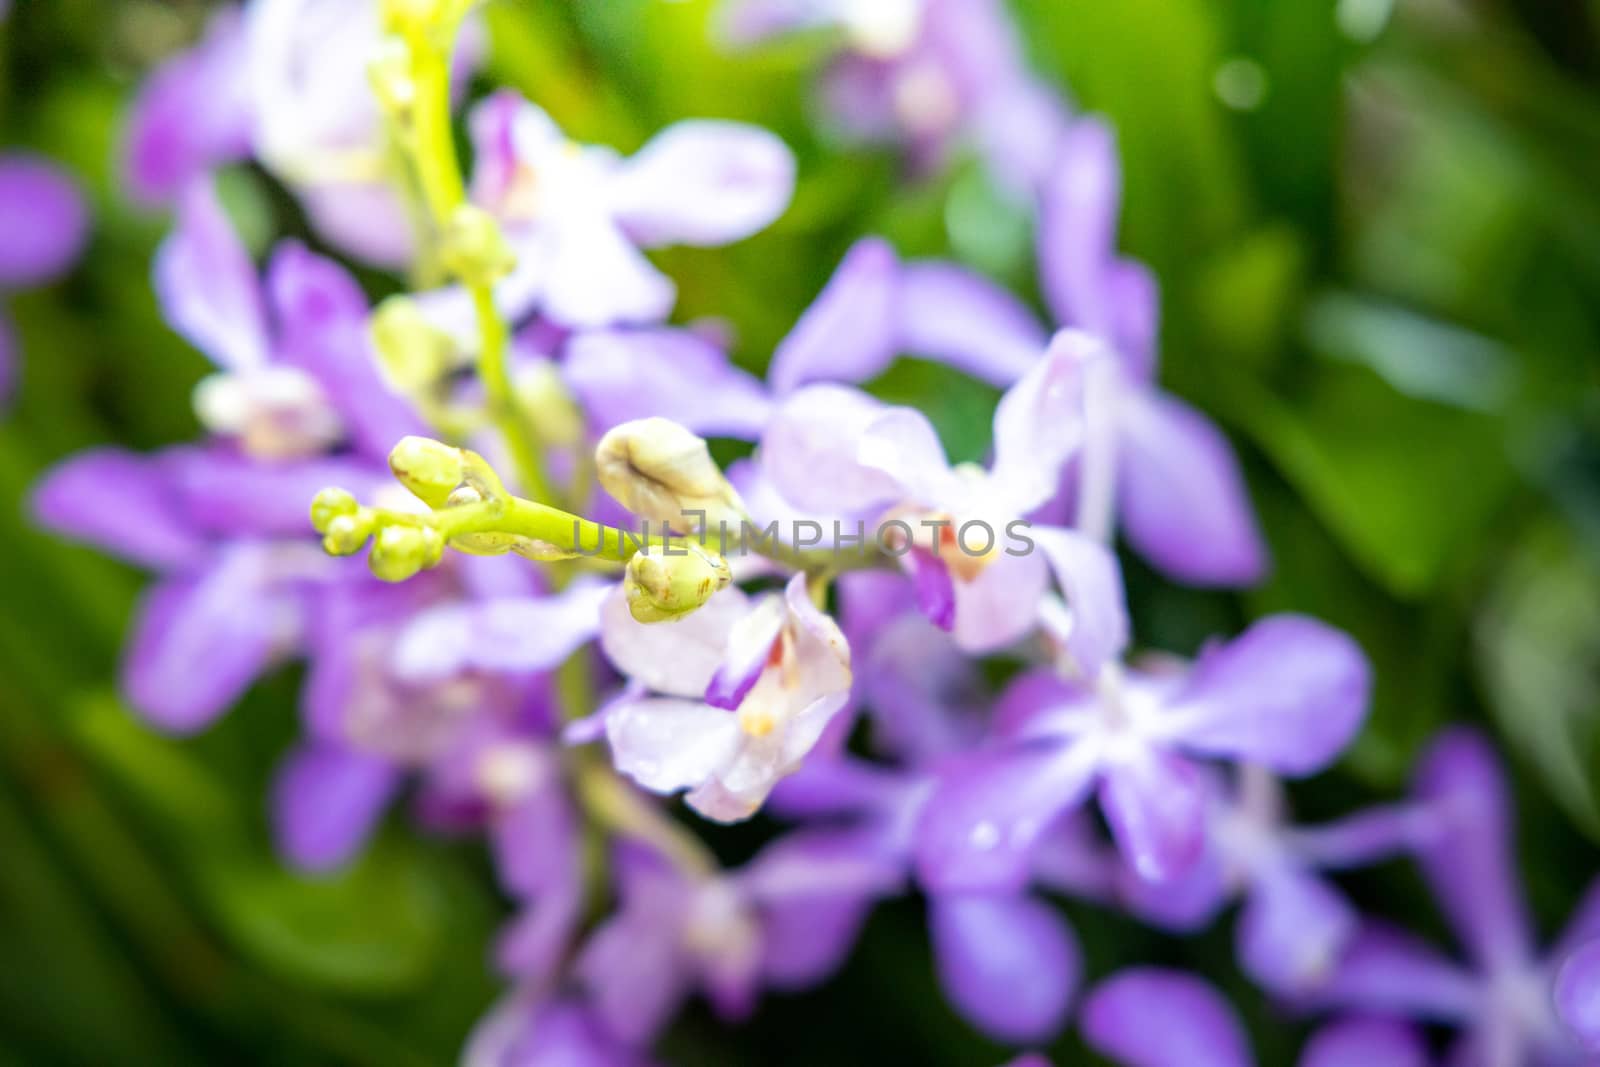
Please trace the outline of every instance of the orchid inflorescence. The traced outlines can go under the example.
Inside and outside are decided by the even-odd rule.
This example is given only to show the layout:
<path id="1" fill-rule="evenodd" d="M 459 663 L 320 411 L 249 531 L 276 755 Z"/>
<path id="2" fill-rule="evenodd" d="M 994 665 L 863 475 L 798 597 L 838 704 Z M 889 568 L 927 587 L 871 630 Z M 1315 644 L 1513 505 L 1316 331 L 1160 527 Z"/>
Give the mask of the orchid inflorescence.
<path id="1" fill-rule="evenodd" d="M 458 164 L 452 110 L 480 56 L 484 29 L 466 0 L 250 0 L 149 81 L 132 120 L 127 161 L 132 189 L 178 211 L 154 272 L 166 318 L 218 366 L 195 396 L 207 439 L 146 457 L 105 448 L 68 459 L 36 492 L 41 521 L 161 573 L 138 616 L 123 679 L 127 700 L 158 729 L 203 730 L 275 662 L 306 658 L 305 730 L 272 795 L 277 842 L 291 865 L 321 873 L 351 859 L 406 782 L 428 809 L 483 829 L 516 912 L 496 956 L 511 988 L 466 1046 L 472 1064 L 638 1063 L 691 992 L 730 1018 L 752 1010 L 760 991 L 807 988 L 840 967 L 873 905 L 914 888 L 925 897 L 938 980 L 954 1008 L 993 1038 L 1022 1047 L 1050 1042 L 1076 1016 L 1090 1046 L 1138 1067 L 1252 1062 L 1233 1011 L 1200 979 L 1157 968 L 1127 969 L 1078 998 L 1083 961 L 1054 895 L 1068 895 L 1178 933 L 1203 928 L 1236 899 L 1239 966 L 1268 995 L 1336 1017 L 1306 1048 L 1304 1064 L 1426 1063 L 1418 1022 L 1459 1028 L 1461 1064 L 1582 1063 L 1600 1028 L 1600 910 L 1587 906 L 1552 954 L 1536 956 L 1509 861 L 1508 801 L 1493 754 L 1472 734 L 1440 737 L 1404 801 L 1315 826 L 1292 823 L 1282 782 L 1328 768 L 1362 729 L 1373 681 L 1365 654 L 1340 630 L 1301 615 L 1271 615 L 1193 658 L 1132 653 L 1115 532 L 1165 575 L 1201 586 L 1244 587 L 1268 567 L 1237 460 L 1217 427 L 1157 385 L 1158 297 L 1151 272 L 1115 251 L 1120 175 L 1108 125 L 1069 110 L 1025 69 L 1012 27 L 991 0 L 728 0 L 719 25 L 732 45 L 830 25 L 844 41 L 825 75 L 834 116 L 864 138 L 893 141 L 924 172 L 969 149 L 1037 211 L 1039 274 L 1053 330 L 1016 296 L 954 263 L 902 260 L 883 239 L 862 238 L 774 353 L 765 380 L 734 366 L 716 329 L 667 325 L 676 289 L 642 251 L 671 244 L 722 246 L 766 228 L 789 204 L 796 164 L 781 140 L 754 126 L 698 119 L 669 126 L 632 156 L 571 142 L 536 104 L 501 90 L 470 109 L 471 177 Z M 368 265 L 409 267 L 411 286 L 373 308 L 345 266 L 286 239 L 260 275 L 215 194 L 213 171 L 248 156 L 296 194 L 321 240 Z M 989 464 L 951 463 L 929 418 L 860 389 L 903 353 L 940 361 L 1000 388 Z M 1361 916 L 1328 873 L 1411 853 L 1470 951 L 1470 969 Z M 792 825 L 742 866 L 723 868 L 700 836 L 651 797 L 678 794 L 706 821 L 736 822 L 763 810 Z M 858 533 L 856 549 L 729 534 L 797 521 Z M 705 437 L 757 445 L 724 471 Z M 607 834 L 606 863 L 585 862 L 583 839 Z"/>

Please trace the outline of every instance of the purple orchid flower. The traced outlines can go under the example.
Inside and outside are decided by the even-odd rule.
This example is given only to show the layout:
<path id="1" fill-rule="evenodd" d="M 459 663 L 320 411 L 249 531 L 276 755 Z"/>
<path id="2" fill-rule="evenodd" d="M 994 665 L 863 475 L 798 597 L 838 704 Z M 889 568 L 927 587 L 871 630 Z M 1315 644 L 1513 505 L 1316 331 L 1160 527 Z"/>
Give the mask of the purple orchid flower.
<path id="1" fill-rule="evenodd" d="M 474 201 L 498 217 L 517 259 L 515 270 L 496 287 L 497 302 L 509 319 L 519 320 L 536 310 L 557 325 L 594 328 L 621 322 L 658 322 L 668 317 L 677 295 L 673 283 L 648 261 L 641 250 L 671 245 L 720 246 L 748 237 L 775 221 L 788 206 L 796 180 L 794 158 L 782 141 L 760 127 L 720 120 L 685 120 L 671 125 L 627 159 L 608 147 L 574 145 L 542 110 L 511 91 L 501 91 L 476 106 L 469 121 L 476 160 L 471 190 Z M 422 306 L 438 325 L 470 347 L 470 307 L 462 290 L 450 288 L 421 296 Z"/>
<path id="2" fill-rule="evenodd" d="M 42 524 L 163 574 L 141 607 L 123 670 L 123 685 L 133 706 L 163 729 L 184 732 L 204 728 L 271 665 L 303 650 L 317 589 L 352 579 L 357 572 L 316 550 L 305 504 L 318 489 L 334 483 L 374 494 L 393 485 L 379 459 L 398 438 L 418 426 L 414 413 L 378 379 L 366 340 L 367 304 L 357 285 L 340 267 L 290 242 L 279 247 L 261 281 L 205 181 L 185 191 L 177 229 L 157 252 L 156 288 L 168 321 L 224 368 L 197 390 L 197 408 L 219 439 L 210 445 L 177 447 L 146 458 L 114 449 L 93 450 L 71 458 L 45 477 L 32 502 Z M 326 456 L 326 449 L 346 441 L 354 449 Z"/>
<path id="3" fill-rule="evenodd" d="M 1125 1067 L 1253 1067 L 1255 1060 L 1244 1028 L 1229 1003 L 1204 980 L 1186 973 L 1154 967 L 1136 967 L 1119 972 L 1099 984 L 1086 998 L 1080 1024 L 1085 1040 L 1094 1050 Z M 1428 1059 L 1421 1036 L 1406 1026 L 1382 1020 L 1356 1019 L 1334 1023 L 1315 1033 L 1303 1051 L 1298 1067 L 1427 1067 Z"/>
<path id="4" fill-rule="evenodd" d="M 1229 791 L 1218 782 L 1207 783 L 1205 842 L 1202 855 L 1182 876 L 1154 884 L 1125 866 L 1119 889 L 1130 909 L 1146 921 L 1183 933 L 1206 927 L 1236 894 L 1245 900 L 1234 935 L 1241 968 L 1265 990 L 1290 999 L 1325 982 L 1360 925 L 1354 906 L 1322 875 L 1324 871 L 1350 869 L 1407 852 L 1427 826 L 1427 811 L 1411 805 L 1372 808 L 1317 827 L 1288 824 L 1282 785 L 1259 767 L 1242 766 L 1236 771 L 1236 785 Z"/>
<path id="5" fill-rule="evenodd" d="M 6 235 L 0 251 L 0 295 L 43 285 L 65 273 L 77 259 L 88 235 L 88 211 L 76 183 L 58 167 L 41 157 L 20 153 L 0 155 L 0 232 Z M 0 308 L 0 403 L 9 398 L 15 382 L 16 343 L 9 317 Z"/>
<path id="6" fill-rule="evenodd" d="M 1046 173 L 1067 120 L 1057 94 L 1029 74 L 1015 28 L 998 0 L 729 0 L 720 14 L 720 34 L 727 43 L 741 47 L 793 32 L 826 29 L 841 32 L 844 46 L 824 74 L 821 96 L 830 118 L 845 136 L 858 142 L 904 145 L 915 170 L 926 174 L 944 165 L 959 148 L 976 152 L 997 179 L 1022 196 L 1028 196 Z"/>
<path id="7" fill-rule="evenodd" d="M 973 663 L 955 647 L 953 639 L 921 616 L 903 582 L 887 574 L 864 572 L 840 579 L 842 615 L 858 659 L 858 690 L 872 714 L 874 743 L 901 761 L 898 767 L 872 764 L 844 754 L 815 758 L 776 789 L 771 806 L 777 814 L 828 827 L 868 857 L 893 865 L 907 882 L 914 873 L 915 829 L 933 793 L 943 762 L 977 741 L 983 699 Z M 1070 927 L 1060 913 L 1038 898 L 1015 892 L 930 892 L 928 916 L 937 976 L 948 1000 L 969 1021 L 997 1039 L 1022 1043 L 1054 1037 L 1066 1020 L 1081 968 L 1080 952 Z M 1111 869 L 1075 835 L 1062 835 L 1041 867 L 1041 880 L 1075 895 L 1102 898 L 1110 889 Z"/>
<path id="8" fill-rule="evenodd" d="M 847 700 L 851 681 L 849 648 L 836 624 L 812 604 L 803 573 L 792 577 L 782 594 L 766 594 L 752 602 L 737 586 L 718 592 L 704 607 L 676 623 L 645 625 L 634 621 L 619 590 L 606 604 L 600 643 L 610 661 L 639 687 L 664 696 L 625 695 L 605 711 L 605 730 L 617 768 L 647 789 L 664 794 L 688 789 L 687 803 L 704 816 L 724 823 L 747 818 L 758 809 L 778 780 L 796 769 Z"/>
<path id="9" fill-rule="evenodd" d="M 303 650 L 316 587 L 348 579 L 352 570 L 322 554 L 312 540 L 303 502 L 325 485 L 377 486 L 381 475 L 367 464 L 341 459 L 312 459 L 266 467 L 224 448 L 182 447 L 146 457 L 110 448 L 86 451 L 56 466 L 36 489 L 31 505 L 42 525 L 162 574 L 162 579 L 146 595 L 137 613 L 122 670 L 122 687 L 133 707 L 159 728 L 181 733 L 202 729 L 226 709 L 269 667 Z"/>
<path id="10" fill-rule="evenodd" d="M 1053 495 L 1062 468 L 1084 439 L 1082 373 L 1097 357 L 1097 347 L 1083 335 L 1064 333 L 1053 342 L 1046 357 L 1002 398 L 994 419 L 995 458 L 990 470 L 949 465 L 934 429 L 918 411 L 886 406 L 852 389 L 830 386 L 808 386 L 789 396 L 777 410 L 761 441 L 762 476 L 785 502 L 801 511 L 864 521 L 876 531 L 906 533 L 898 554 L 915 580 L 922 608 L 969 652 L 989 651 L 1011 644 L 1036 627 L 1052 574 L 1066 593 L 1072 609 L 1064 638 L 1085 671 L 1091 672 L 1126 639 L 1119 567 L 1111 553 L 1071 530 L 1023 522 Z M 1025 529 L 1028 547 L 1002 546 Z"/>
<path id="11" fill-rule="evenodd" d="M 1076 526 L 1105 540 L 1116 516 L 1133 546 L 1164 572 L 1194 585 L 1243 586 L 1259 580 L 1268 563 L 1238 462 L 1227 440 L 1208 418 L 1155 386 L 1158 289 L 1147 267 L 1116 255 L 1115 237 L 1120 198 L 1120 176 L 1112 132 L 1098 119 L 1073 122 L 1040 196 L 1039 269 L 1046 302 L 1059 324 L 1097 336 L 1115 356 L 1097 382 L 1095 440 L 1089 454 L 1102 456 L 1103 472 L 1079 471 Z M 946 311 L 907 317 L 901 350 L 947 362 L 991 382 L 1006 386 L 1019 377 L 1013 345 L 973 344 L 987 319 L 1005 336 L 1027 335 L 1014 306 L 985 294 L 990 285 L 957 268 L 928 266 L 904 277 L 900 298 L 907 307 Z"/>
<path id="12" fill-rule="evenodd" d="M 202 178 L 183 192 L 176 229 L 157 250 L 153 281 L 168 322 L 217 364 L 219 371 L 196 388 L 195 405 L 202 423 L 218 437 L 235 442 L 244 453 L 267 461 L 318 455 L 344 440 L 376 460 L 404 435 L 421 432 L 421 422 L 410 405 L 381 379 L 367 337 L 368 304 L 355 280 L 335 262 L 314 255 L 295 242 L 283 242 L 275 252 L 262 282 L 207 180 Z"/>
<path id="13" fill-rule="evenodd" d="M 1503 771 L 1487 741 L 1467 729 L 1454 729 L 1439 738 L 1421 760 L 1415 778 L 1415 799 L 1431 812 L 1432 824 L 1415 849 L 1422 871 L 1446 917 L 1469 952 L 1471 967 L 1459 965 L 1413 937 L 1373 924 L 1357 936 L 1333 977 L 1316 993 L 1318 1003 L 1460 1027 L 1463 1031 L 1449 1062 L 1464 1067 L 1525 1064 L 1559 1067 L 1593 1062 L 1557 1015 L 1557 1000 L 1573 1006 L 1594 995 L 1581 969 L 1571 972 L 1557 994 L 1552 992 L 1557 970 L 1577 948 L 1600 933 L 1600 888 L 1592 886 L 1551 952 L 1542 959 L 1536 952 L 1526 905 L 1515 872 L 1510 801 Z"/>
<path id="14" fill-rule="evenodd" d="M 762 985 L 793 989 L 818 983 L 841 964 L 873 899 L 897 891 L 899 872 L 850 843 L 847 835 L 803 830 L 777 839 L 743 867 L 719 874 L 688 874 L 637 848 L 618 850 L 620 910 L 592 933 L 574 967 L 593 1009 L 613 1034 L 632 1045 L 643 1046 L 658 1034 L 692 991 L 700 989 L 723 1018 L 740 1018 L 752 1010 Z"/>
<path id="15" fill-rule="evenodd" d="M 1371 671 L 1359 647 L 1343 633 L 1308 618 L 1282 614 L 1259 621 L 1233 641 L 1207 648 L 1187 672 L 1148 673 L 1107 662 L 1096 675 L 1070 683 L 1047 669 L 1022 675 L 1002 699 L 990 745 L 968 756 L 944 778 L 920 829 L 919 865 L 924 883 L 949 889 L 1018 887 L 1026 882 L 1032 853 L 1043 832 L 1098 786 L 1099 803 L 1121 852 L 1141 878 L 1159 882 L 1179 877 L 1204 857 L 1207 802 L 1205 780 L 1193 756 L 1253 762 L 1283 775 L 1302 776 L 1322 769 L 1344 749 L 1365 718 Z"/>

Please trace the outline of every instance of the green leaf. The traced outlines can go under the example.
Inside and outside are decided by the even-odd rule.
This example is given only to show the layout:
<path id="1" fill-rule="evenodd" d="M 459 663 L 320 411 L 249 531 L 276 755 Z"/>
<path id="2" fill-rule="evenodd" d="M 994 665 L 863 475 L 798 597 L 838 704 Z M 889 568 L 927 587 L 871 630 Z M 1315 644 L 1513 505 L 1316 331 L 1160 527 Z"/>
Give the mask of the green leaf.
<path id="1" fill-rule="evenodd" d="M 285 979 L 333 991 L 383 996 L 413 990 L 426 980 L 441 950 L 446 901 L 420 847 L 378 841 L 348 867 L 328 877 L 314 880 L 283 868 L 281 860 L 265 851 L 210 854 L 199 872 L 198 883 L 225 934 L 241 951 Z"/>
<path id="2" fill-rule="evenodd" d="M 1479 615 L 1476 635 L 1479 675 L 1499 727 L 1539 770 L 1545 786 L 1584 831 L 1600 840 L 1600 660 L 1600 565 L 1582 551 L 1569 529 L 1547 520 L 1525 536 L 1505 565 Z"/>
<path id="3" fill-rule="evenodd" d="M 1515 484 L 1499 418 L 1404 397 L 1364 367 L 1325 367 L 1316 372 L 1309 396 L 1296 408 L 1270 392 L 1249 388 L 1236 404 L 1234 417 L 1250 432 L 1366 572 L 1398 596 L 1419 597 L 1427 593 L 1486 529 Z"/>

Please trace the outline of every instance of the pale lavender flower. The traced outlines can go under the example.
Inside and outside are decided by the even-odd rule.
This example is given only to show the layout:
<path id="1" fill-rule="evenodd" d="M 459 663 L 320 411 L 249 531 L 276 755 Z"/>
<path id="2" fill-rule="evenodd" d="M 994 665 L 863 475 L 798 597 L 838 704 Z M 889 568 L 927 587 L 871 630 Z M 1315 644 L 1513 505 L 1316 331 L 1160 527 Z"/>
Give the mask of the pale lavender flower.
<path id="1" fill-rule="evenodd" d="M 849 648 L 835 623 L 812 604 L 804 574 L 796 574 L 782 591 L 751 599 L 735 586 L 715 594 L 706 605 L 679 622 L 647 625 L 634 621 L 619 590 L 606 604 L 600 644 L 611 662 L 639 688 L 662 696 L 643 696 L 631 691 L 605 710 L 605 729 L 617 768 L 647 789 L 664 794 L 688 789 L 687 803 L 706 817 L 725 822 L 746 818 L 756 811 L 779 779 L 797 767 L 847 700 L 851 679 Z"/>
<path id="2" fill-rule="evenodd" d="M 1558 1017 L 1554 984 L 1558 969 L 1578 947 L 1600 934 L 1600 891 L 1593 885 L 1548 954 L 1537 953 L 1527 907 L 1516 875 L 1508 787 L 1494 751 L 1482 737 L 1466 729 L 1454 729 L 1436 741 L 1417 767 L 1414 792 L 1418 802 L 1430 810 L 1432 823 L 1416 847 L 1417 859 L 1440 907 L 1469 954 L 1470 965 L 1459 964 L 1411 936 L 1374 924 L 1357 936 L 1332 978 L 1317 992 L 1317 1002 L 1376 1014 L 1444 1024 L 1461 1029 L 1450 1063 L 1478 1067 L 1524 1063 L 1555 1067 L 1593 1062 Z M 1560 990 L 1561 1003 L 1575 1007 L 1593 994 L 1580 967 Z"/>
<path id="3" fill-rule="evenodd" d="M 0 157 L 0 232 L 6 236 L 0 247 L 0 295 L 45 284 L 65 273 L 81 253 L 88 231 L 88 211 L 76 183 L 57 166 L 41 157 L 22 153 L 7 153 Z M 10 397 L 15 375 L 16 343 L 9 318 L 0 307 L 0 403 Z"/>
<path id="4" fill-rule="evenodd" d="M 1023 525 L 1032 544 L 1014 543 L 1018 524 L 1053 496 L 1064 466 L 1085 437 L 1082 388 L 1085 366 L 1098 358 L 1097 347 L 1086 336 L 1063 332 L 1033 369 L 1002 398 L 994 418 L 994 461 L 989 469 L 949 465 L 933 426 L 915 409 L 888 407 L 855 390 L 833 386 L 807 386 L 788 397 L 778 409 L 761 441 L 762 476 L 784 501 L 801 511 L 866 522 L 869 532 L 905 530 L 909 539 L 899 557 L 915 581 L 924 611 L 970 652 L 990 651 L 1011 644 L 1036 628 L 1053 574 L 1072 608 L 1064 639 L 1084 671 L 1092 672 L 1127 639 L 1120 576 L 1114 556 L 1068 528 Z"/>
<path id="5" fill-rule="evenodd" d="M 793 156 L 780 139 L 759 127 L 722 120 L 700 119 L 677 121 L 628 158 L 607 147 L 578 145 L 567 139 L 545 112 L 511 91 L 502 91 L 475 106 L 470 122 L 475 158 L 472 200 L 498 217 L 516 257 L 516 269 L 496 287 L 496 300 L 507 317 L 518 321 L 534 311 L 562 326 L 595 328 L 616 323 L 652 323 L 666 319 L 676 299 L 676 286 L 645 257 L 643 250 L 671 245 L 720 246 L 748 237 L 776 220 L 788 206 L 796 178 Z M 469 307 L 461 290 L 447 289 L 420 296 L 424 309 L 440 327 L 468 341 Z"/>
<path id="6" fill-rule="evenodd" d="M 1018 887 L 1027 881 L 1031 855 L 1044 832 L 1094 790 L 1121 852 L 1141 878 L 1161 882 L 1182 875 L 1203 857 L 1206 839 L 1207 787 L 1196 756 L 1250 762 L 1293 777 L 1314 773 L 1339 756 L 1367 714 L 1371 670 L 1359 647 L 1345 634 L 1308 618 L 1284 614 L 1260 620 L 1232 642 L 1209 646 L 1186 672 L 1147 673 L 1109 662 L 1096 674 L 1072 683 L 1045 669 L 1020 677 L 1002 703 L 990 744 L 968 756 L 944 777 L 920 829 L 919 864 L 924 882 L 952 889 Z"/>
<path id="7" fill-rule="evenodd" d="M 975 151 L 998 180 L 1023 197 L 1045 176 L 1065 124 L 1065 110 L 1054 91 L 1030 75 L 1014 26 L 999 0 L 728 0 L 720 14 L 719 34 L 730 44 L 743 47 L 782 34 L 819 29 L 836 30 L 842 37 L 842 47 L 823 75 L 821 98 L 833 123 L 851 140 L 904 146 L 915 169 L 925 174 L 945 164 L 957 150 Z"/>

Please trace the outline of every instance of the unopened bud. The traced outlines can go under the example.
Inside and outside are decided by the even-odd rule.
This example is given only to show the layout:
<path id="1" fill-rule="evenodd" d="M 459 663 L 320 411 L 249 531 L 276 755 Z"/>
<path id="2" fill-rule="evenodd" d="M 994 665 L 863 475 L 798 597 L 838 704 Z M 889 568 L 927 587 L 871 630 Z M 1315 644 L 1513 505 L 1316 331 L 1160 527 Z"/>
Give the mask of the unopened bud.
<path id="1" fill-rule="evenodd" d="M 369 566 L 373 574 L 383 581 L 396 582 L 406 580 L 424 569 L 435 566 L 441 561 L 445 543 L 436 529 L 424 526 L 395 525 L 386 527 L 378 533 L 369 556 Z"/>
<path id="2" fill-rule="evenodd" d="M 655 417 L 627 422 L 612 429 L 600 440 L 595 454 L 598 478 L 608 493 L 632 513 L 688 533 L 702 520 L 711 529 L 723 523 L 736 528 L 744 515 L 743 502 L 711 457 L 705 441 L 678 424 L 664 418 Z"/>
<path id="3" fill-rule="evenodd" d="M 330 519 L 324 532 L 323 547 L 330 555 L 341 556 L 352 555 L 361 550 L 372 532 L 373 520 L 368 513 L 359 510 L 355 513 L 340 515 Z"/>
<path id="4" fill-rule="evenodd" d="M 667 552 L 664 546 L 653 546 L 634 554 L 627 566 L 623 592 L 633 618 L 643 624 L 681 619 L 701 607 L 716 593 L 728 585 L 731 579 L 729 567 L 722 557 L 691 543 L 685 543 L 683 552 Z"/>
<path id="5" fill-rule="evenodd" d="M 330 487 L 319 491 L 313 499 L 310 510 L 310 515 L 313 528 L 320 534 L 327 534 L 331 523 L 337 518 L 356 515 L 361 508 L 354 495 L 343 489 Z"/>
<path id="6" fill-rule="evenodd" d="M 424 437 L 408 435 L 395 445 L 389 456 L 389 466 L 396 479 L 413 494 L 434 509 L 445 506 L 451 495 L 463 482 L 466 472 L 466 461 L 461 449 Z"/>
<path id="7" fill-rule="evenodd" d="M 397 295 L 384 300 L 371 317 L 369 330 L 381 373 L 387 383 L 402 393 L 414 394 L 431 388 L 454 367 L 456 353 L 454 339 L 428 322 L 413 299 Z"/>
<path id="8" fill-rule="evenodd" d="M 515 256 L 501 231 L 498 221 L 489 212 L 472 204 L 463 204 L 455 209 L 446 226 L 441 246 L 441 260 L 446 269 L 469 284 L 491 284 L 512 271 L 515 266 Z"/>
<path id="9" fill-rule="evenodd" d="M 520 409 L 526 412 L 541 441 L 547 445 L 560 447 L 576 445 L 583 437 L 584 423 L 582 415 L 556 364 L 552 360 L 541 359 L 527 364 L 518 371 L 515 384 Z"/>

